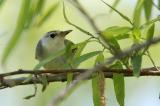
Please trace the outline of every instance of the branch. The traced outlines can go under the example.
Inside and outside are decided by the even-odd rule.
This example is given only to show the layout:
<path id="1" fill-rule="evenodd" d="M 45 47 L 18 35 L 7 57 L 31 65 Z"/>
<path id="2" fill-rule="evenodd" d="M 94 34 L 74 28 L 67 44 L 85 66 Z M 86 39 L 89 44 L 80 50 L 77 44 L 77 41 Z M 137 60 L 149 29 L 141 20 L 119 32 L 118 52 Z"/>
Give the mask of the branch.
<path id="1" fill-rule="evenodd" d="M 37 71 L 29 70 L 22 70 L 22 69 L 17 71 L 1 74 L 0 75 L 1 82 L 0 87 L 2 89 L 10 87 L 13 87 L 21 85 L 37 84 L 41 84 L 41 82 L 40 77 L 42 76 L 36 77 L 32 77 L 30 81 L 24 82 L 28 77 L 21 77 L 9 79 L 10 78 L 4 78 L 10 76 L 26 74 L 39 75 L 46 75 L 47 77 L 47 81 L 50 82 L 62 82 L 67 81 L 67 74 L 68 72 L 72 72 L 74 76 L 74 78 L 84 72 L 88 71 L 88 69 L 76 69 L 60 70 L 35 70 Z M 124 74 L 125 77 L 133 77 L 133 72 L 132 70 L 124 69 L 112 69 L 104 67 L 102 67 L 101 70 L 104 74 L 105 78 L 111 78 L 113 77 L 113 73 L 119 73 Z M 153 67 L 149 68 L 145 68 L 141 70 L 140 76 L 160 76 L 160 71 L 157 71 L 157 68 Z M 91 76 L 87 78 L 90 79 L 91 77 Z"/>

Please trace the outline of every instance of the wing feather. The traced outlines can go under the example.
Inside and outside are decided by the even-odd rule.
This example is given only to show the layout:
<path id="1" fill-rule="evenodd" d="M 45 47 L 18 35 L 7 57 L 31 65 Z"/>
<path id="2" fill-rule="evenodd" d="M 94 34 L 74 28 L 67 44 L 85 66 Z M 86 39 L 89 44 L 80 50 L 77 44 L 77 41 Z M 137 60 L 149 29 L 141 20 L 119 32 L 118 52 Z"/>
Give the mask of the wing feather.
<path id="1" fill-rule="evenodd" d="M 35 54 L 35 58 L 39 60 L 42 59 L 43 55 L 43 49 L 41 40 L 40 40 L 37 45 Z"/>

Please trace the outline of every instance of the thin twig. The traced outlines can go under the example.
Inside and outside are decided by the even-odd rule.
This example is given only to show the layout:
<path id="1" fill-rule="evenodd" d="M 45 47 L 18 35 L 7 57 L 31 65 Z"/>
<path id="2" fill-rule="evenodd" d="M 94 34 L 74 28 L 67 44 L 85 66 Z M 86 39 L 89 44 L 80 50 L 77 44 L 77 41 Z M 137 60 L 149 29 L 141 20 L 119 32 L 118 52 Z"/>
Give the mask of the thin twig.
<path id="1" fill-rule="evenodd" d="M 113 10 L 126 20 L 128 22 L 132 25 L 133 25 L 133 24 L 129 18 L 121 13 L 113 7 L 104 1 L 102 0 L 100 1 L 102 2 Z"/>
<path id="2" fill-rule="evenodd" d="M 53 70 L 33 70 L 35 71 L 31 70 L 25 70 L 19 69 L 21 70 L 6 73 L 0 74 L 0 78 L 11 76 L 16 75 L 26 74 L 39 75 L 48 73 L 53 74 L 61 74 L 69 72 L 85 72 L 83 71 L 87 69 L 70 69 L 56 70 L 57 69 Z"/>
<path id="3" fill-rule="evenodd" d="M 76 28 L 82 32 L 90 36 L 90 37 L 95 39 L 101 44 L 103 48 L 109 49 L 100 39 L 99 37 L 95 37 L 93 34 L 88 31 L 87 31 L 84 29 L 76 25 L 70 21 L 67 17 L 64 4 L 63 2 L 63 15 L 66 22 L 70 25 Z M 97 32 L 99 32 L 98 30 L 97 28 Z M 75 4 L 74 3 L 74 5 L 75 5 Z M 100 33 L 98 33 L 98 34 L 99 34 Z"/>
<path id="4" fill-rule="evenodd" d="M 147 55 L 155 68 L 157 69 L 158 72 L 159 70 L 154 61 L 152 57 L 151 56 L 150 52 L 147 50 Z"/>
<path id="5" fill-rule="evenodd" d="M 65 74 L 69 72 L 74 73 L 82 73 L 87 71 L 89 69 L 67 69 L 55 70 L 57 69 L 51 70 L 35 70 L 37 71 L 33 70 L 35 71 L 31 70 L 25 70 L 21 69 L 16 71 L 6 73 L 0 74 L 0 78 L 2 78 L 16 75 L 20 75 L 25 74 L 23 75 L 28 74 L 36 75 L 49 74 L 57 75 L 60 74 Z M 105 67 L 104 66 L 101 70 L 104 72 L 120 72 L 127 71 L 131 71 L 133 70 L 125 69 L 113 69 Z M 145 68 L 140 71 L 144 71 L 142 72 L 146 71 L 157 71 L 155 67 L 150 67 L 152 68 Z M 159 66 L 158 68 L 160 68 Z"/>

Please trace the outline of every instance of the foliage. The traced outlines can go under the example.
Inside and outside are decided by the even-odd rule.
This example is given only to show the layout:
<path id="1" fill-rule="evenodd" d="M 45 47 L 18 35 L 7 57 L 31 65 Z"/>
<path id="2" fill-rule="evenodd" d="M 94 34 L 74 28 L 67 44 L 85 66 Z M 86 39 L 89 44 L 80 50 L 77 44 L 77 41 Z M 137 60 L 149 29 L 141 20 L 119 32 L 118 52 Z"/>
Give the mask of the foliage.
<path id="1" fill-rule="evenodd" d="M 82 27 L 80 27 L 69 20 L 68 15 L 65 8 L 65 4 L 63 4 L 63 15 L 66 22 L 73 27 L 89 36 L 89 39 L 85 40 L 82 42 L 68 46 L 68 48 L 63 49 L 65 50 L 58 51 L 39 63 L 39 64 L 35 65 L 34 70 L 38 70 L 50 61 L 54 60 L 55 58 L 65 54 L 65 55 L 70 57 L 64 66 L 66 68 L 70 67 L 71 68 L 77 68 L 83 62 L 97 55 L 95 62 L 95 66 L 102 63 L 107 59 L 104 55 L 109 53 L 113 56 L 117 56 L 118 54 L 123 52 L 122 45 L 118 42 L 121 40 L 132 40 L 132 47 L 136 46 L 140 44 L 145 41 L 149 41 L 154 38 L 155 26 L 155 22 L 160 21 L 160 17 L 158 16 L 151 19 L 153 12 L 153 6 L 156 6 L 159 11 L 160 9 L 160 0 L 158 0 L 158 4 L 154 4 L 154 0 L 137 0 L 134 10 L 133 15 L 133 19 L 131 19 L 125 14 L 124 14 L 117 9 L 116 8 L 121 1 L 122 0 L 115 0 L 113 4 L 114 5 L 110 5 L 106 2 L 102 0 L 98 0 L 106 6 L 110 8 L 110 14 L 114 12 L 118 14 L 121 18 L 121 19 L 126 21 L 130 24 L 127 26 L 114 25 L 114 26 L 105 27 L 98 33 L 98 37 L 94 34 L 91 33 Z M 37 27 L 43 26 L 44 24 L 51 15 L 56 12 L 61 3 L 55 3 L 50 6 L 45 12 L 44 9 L 46 0 L 38 0 L 34 1 L 30 0 L 23 0 L 19 13 L 15 30 L 7 44 L 3 52 L 2 59 L 2 64 L 6 64 L 7 61 L 10 55 L 13 50 L 18 45 L 19 39 L 23 36 L 23 32 L 32 28 L 36 26 Z M 142 51 L 134 51 L 128 56 L 120 60 L 118 60 L 114 63 L 106 67 L 113 69 L 133 69 L 133 74 L 135 77 L 139 77 L 143 60 L 143 56 L 147 54 L 149 47 L 145 47 Z M 101 91 L 100 84 L 105 81 L 104 76 L 99 69 L 99 72 L 93 73 L 92 78 L 93 102 L 95 106 L 102 106 L 100 99 L 104 92 L 105 91 Z M 118 102 L 120 106 L 124 106 L 125 102 L 125 82 L 123 74 L 113 74 L 113 79 L 115 94 Z M 98 51 L 90 51 L 84 54 L 83 51 L 89 42 L 97 42 L 102 45 L 103 49 Z M 44 77 L 42 78 L 43 90 L 44 91 L 48 84 Z M 72 73 L 68 73 L 68 83 L 71 83 L 73 79 Z M 146 19 L 144 24 L 141 23 L 143 11 L 144 10 L 145 19 Z M 86 14 L 84 10 L 80 6 L 76 5 L 79 10 Z M 72 55 L 70 50 L 75 49 L 76 47 L 76 51 L 74 55 Z M 0 6 L 4 5 L 4 0 L 0 0 Z M 91 25 L 95 26 L 94 25 L 94 20 L 90 19 Z M 73 5 L 77 2 L 70 1 Z M 106 50 L 108 51 L 106 54 Z"/>

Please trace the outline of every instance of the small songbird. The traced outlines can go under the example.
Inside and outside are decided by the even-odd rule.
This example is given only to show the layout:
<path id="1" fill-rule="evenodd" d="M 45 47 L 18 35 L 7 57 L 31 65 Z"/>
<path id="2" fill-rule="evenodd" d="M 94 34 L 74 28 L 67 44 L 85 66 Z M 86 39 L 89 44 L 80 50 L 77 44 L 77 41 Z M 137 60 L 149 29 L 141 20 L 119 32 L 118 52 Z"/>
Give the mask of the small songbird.
<path id="1" fill-rule="evenodd" d="M 35 58 L 40 61 L 44 60 L 46 58 L 50 55 L 53 54 L 53 53 L 63 49 L 64 48 L 65 48 L 68 43 L 73 43 L 70 41 L 65 39 L 65 36 L 71 32 L 73 30 L 69 30 L 63 31 L 56 30 L 54 31 L 50 31 L 45 34 L 39 41 L 36 48 Z M 62 69 L 64 64 L 65 64 L 66 60 L 66 56 L 62 55 L 63 56 L 58 57 L 52 61 L 51 61 L 45 65 L 44 66 L 45 69 Z"/>

